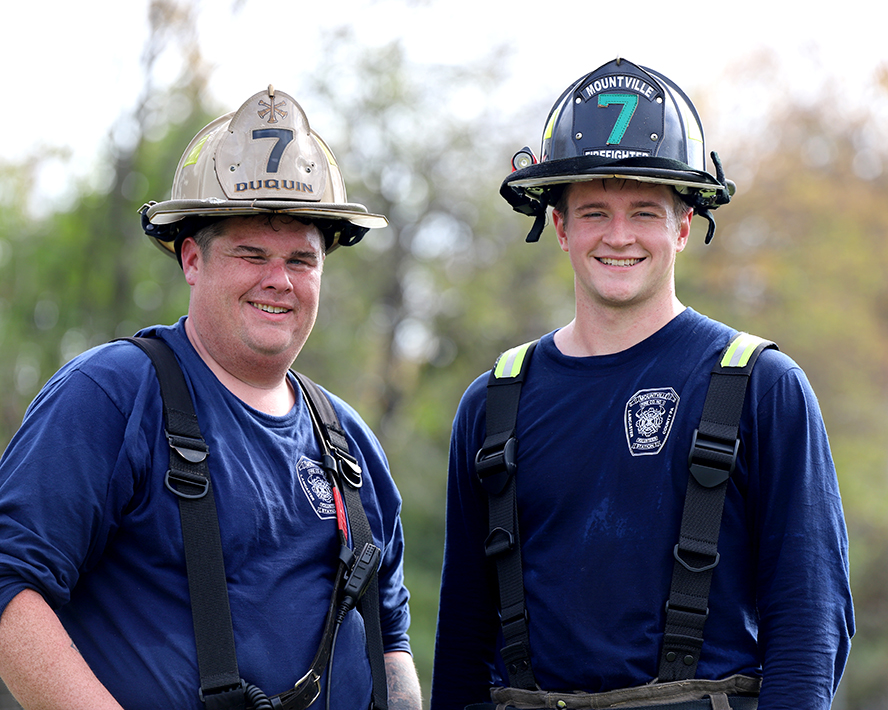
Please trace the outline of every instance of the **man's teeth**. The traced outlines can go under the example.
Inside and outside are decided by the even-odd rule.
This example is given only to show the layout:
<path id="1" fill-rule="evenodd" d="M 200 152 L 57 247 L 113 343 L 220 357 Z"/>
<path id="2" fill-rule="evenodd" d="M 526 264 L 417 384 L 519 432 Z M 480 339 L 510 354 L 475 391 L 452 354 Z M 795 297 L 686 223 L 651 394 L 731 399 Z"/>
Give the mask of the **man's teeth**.
<path id="1" fill-rule="evenodd" d="M 253 303 L 252 305 L 258 309 L 269 313 L 276 314 L 285 313 L 290 309 L 285 308 Z"/>
<path id="2" fill-rule="evenodd" d="M 643 260 L 639 259 L 619 259 L 601 258 L 600 260 L 602 264 L 621 267 L 626 267 L 634 265 Z"/>

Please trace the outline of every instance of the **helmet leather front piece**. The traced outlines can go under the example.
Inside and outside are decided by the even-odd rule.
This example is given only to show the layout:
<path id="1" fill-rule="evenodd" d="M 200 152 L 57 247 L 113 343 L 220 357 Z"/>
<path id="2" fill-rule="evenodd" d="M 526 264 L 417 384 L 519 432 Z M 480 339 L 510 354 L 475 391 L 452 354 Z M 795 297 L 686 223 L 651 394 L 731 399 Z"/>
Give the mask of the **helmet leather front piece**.
<path id="1" fill-rule="evenodd" d="M 318 143 L 311 134 L 307 118 L 298 103 L 282 92 L 255 94 L 234 114 L 226 130 L 222 131 L 213 161 L 203 160 L 204 169 L 213 170 L 221 190 L 228 199 L 293 199 L 322 202 L 327 181 L 327 161 Z M 181 172 L 183 181 L 188 170 L 187 164 Z M 283 159 L 285 152 L 289 153 L 287 160 Z M 194 167 L 201 163 L 199 156 Z"/>
<path id="2" fill-rule="evenodd" d="M 626 61 L 609 63 L 578 82 L 550 117 L 543 139 L 543 160 L 587 156 L 595 156 L 615 161 L 636 158 L 660 157 L 673 159 L 693 170 L 705 171 L 702 129 L 695 113 L 676 86 L 668 87 L 662 79 Z"/>

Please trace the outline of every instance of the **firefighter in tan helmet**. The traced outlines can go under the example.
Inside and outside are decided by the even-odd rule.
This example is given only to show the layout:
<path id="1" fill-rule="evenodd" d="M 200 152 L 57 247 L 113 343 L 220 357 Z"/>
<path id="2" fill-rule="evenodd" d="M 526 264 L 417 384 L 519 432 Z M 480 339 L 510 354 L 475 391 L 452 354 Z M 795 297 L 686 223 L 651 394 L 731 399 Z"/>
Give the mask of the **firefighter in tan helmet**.
<path id="1" fill-rule="evenodd" d="M 142 226 L 155 244 L 178 259 L 190 288 L 189 312 L 176 323 L 142 329 L 136 342 L 114 341 L 77 356 L 49 380 L 0 461 L 0 535 L 5 542 L 0 560 L 0 674 L 24 707 L 101 710 L 220 709 L 382 707 L 389 700 L 417 710 L 422 705 L 408 638 L 408 593 L 404 585 L 401 500 L 379 442 L 352 406 L 290 371 L 314 325 L 326 255 L 336 247 L 356 244 L 369 229 L 386 227 L 386 219 L 348 200 L 338 164 L 293 97 L 270 87 L 203 129 L 185 150 L 175 174 L 171 198 L 142 208 Z M 173 405 L 158 381 L 178 367 L 186 378 Z M 172 353 L 172 364 L 154 366 L 142 348 Z"/>

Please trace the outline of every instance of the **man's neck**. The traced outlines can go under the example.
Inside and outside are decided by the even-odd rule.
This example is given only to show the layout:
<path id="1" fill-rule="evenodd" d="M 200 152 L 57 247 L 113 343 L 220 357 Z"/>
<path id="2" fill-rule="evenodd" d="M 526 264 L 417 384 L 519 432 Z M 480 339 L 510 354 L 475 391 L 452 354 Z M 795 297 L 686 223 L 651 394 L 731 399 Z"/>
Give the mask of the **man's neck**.
<path id="1" fill-rule="evenodd" d="M 271 415 L 282 416 L 288 413 L 296 402 L 295 393 L 286 374 L 289 368 L 257 369 L 244 370 L 244 374 L 239 376 L 234 368 L 226 367 L 209 353 L 188 319 L 185 324 L 186 334 L 197 353 L 221 383 L 234 395 L 253 408 Z"/>
<path id="2" fill-rule="evenodd" d="M 661 308 L 655 309 L 647 308 L 642 312 L 635 312 L 632 308 L 616 309 L 599 308 L 595 309 L 578 309 L 575 319 L 555 334 L 555 344 L 563 354 L 574 357 L 606 355 L 625 351 L 643 341 L 661 329 L 686 309 L 677 299 L 673 298 Z"/>

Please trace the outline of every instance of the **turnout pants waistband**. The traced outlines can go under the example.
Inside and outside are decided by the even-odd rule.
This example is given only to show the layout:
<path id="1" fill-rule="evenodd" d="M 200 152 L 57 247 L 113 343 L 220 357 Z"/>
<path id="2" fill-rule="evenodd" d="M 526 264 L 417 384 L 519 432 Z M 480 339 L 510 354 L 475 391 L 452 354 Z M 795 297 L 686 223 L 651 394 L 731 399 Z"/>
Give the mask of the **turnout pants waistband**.
<path id="1" fill-rule="evenodd" d="M 491 703 L 468 707 L 479 710 L 483 708 L 502 710 L 508 708 L 521 710 L 629 710 L 660 708 L 664 710 L 756 710 L 761 679 L 736 675 L 720 680 L 690 680 L 659 683 L 598 693 L 533 691 L 516 688 L 495 687 L 491 689 Z"/>

